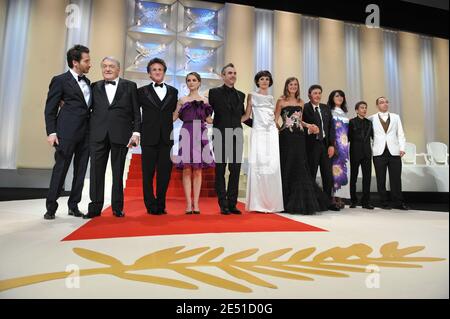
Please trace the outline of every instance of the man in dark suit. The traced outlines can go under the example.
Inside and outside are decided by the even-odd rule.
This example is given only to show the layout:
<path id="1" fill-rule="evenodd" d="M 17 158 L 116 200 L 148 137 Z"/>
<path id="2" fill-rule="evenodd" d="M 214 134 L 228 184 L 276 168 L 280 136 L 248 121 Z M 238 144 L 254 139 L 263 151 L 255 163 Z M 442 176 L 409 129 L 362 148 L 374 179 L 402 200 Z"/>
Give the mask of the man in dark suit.
<path id="1" fill-rule="evenodd" d="M 172 163 L 170 154 L 173 143 L 171 136 L 173 129 L 173 112 L 175 111 L 177 103 L 178 90 L 164 82 L 164 78 L 167 68 L 165 61 L 159 58 L 155 58 L 150 60 L 147 66 L 147 71 L 152 82 L 148 85 L 142 87 L 138 89 L 138 98 L 139 104 L 142 108 L 141 144 L 142 152 L 143 189 L 145 205 L 149 214 L 158 215 L 166 214 L 165 206 L 166 194 L 172 170 Z M 156 168 L 156 197 L 153 188 L 153 180 Z"/>
<path id="2" fill-rule="evenodd" d="M 90 194 L 91 202 L 84 218 L 92 218 L 100 215 L 104 204 L 105 173 L 109 155 L 111 152 L 111 163 L 113 178 L 111 203 L 114 217 L 124 217 L 123 206 L 123 178 L 124 168 L 128 147 L 139 145 L 141 118 L 137 95 L 137 88 L 136 83 L 120 78 L 120 62 L 112 57 L 105 57 L 101 63 L 101 67 L 104 80 L 93 83 L 92 88 L 92 110 L 90 120 Z"/>
<path id="3" fill-rule="evenodd" d="M 366 118 L 367 110 L 367 102 L 361 101 L 355 104 L 355 109 L 357 113 L 356 117 L 350 120 L 348 131 L 348 139 L 350 143 L 350 168 L 351 172 L 350 177 L 350 184 L 351 204 L 350 208 L 355 208 L 358 201 L 356 193 L 356 184 L 360 165 L 362 170 L 362 176 L 363 194 L 361 202 L 363 208 L 368 209 L 375 209 L 370 203 L 370 189 L 372 165 L 371 166 L 372 156 L 372 150 L 371 139 L 373 139 L 373 129 L 372 122 Z"/>
<path id="4" fill-rule="evenodd" d="M 322 92 L 322 86 L 315 84 L 308 89 L 308 94 L 310 101 L 304 105 L 303 117 L 303 121 L 307 123 L 314 124 L 319 128 L 319 133 L 306 135 L 306 146 L 308 162 L 313 180 L 315 180 L 319 166 L 322 180 L 323 190 L 331 200 L 332 182 L 333 184 L 331 159 L 334 155 L 335 135 L 335 129 L 332 123 L 332 118 L 331 111 L 326 104 L 320 103 Z M 340 211 L 336 204 L 332 204 L 327 208 L 334 211 Z"/>
<path id="5" fill-rule="evenodd" d="M 73 157 L 74 161 L 74 169 L 72 187 L 68 202 L 69 214 L 78 217 L 84 216 L 78 209 L 78 204 L 81 200 L 83 185 L 89 157 L 88 136 L 88 123 L 90 111 L 91 97 L 90 81 L 85 76 L 91 67 L 90 62 L 89 49 L 81 45 L 76 45 L 67 52 L 67 62 L 70 69 L 66 73 L 53 77 L 50 84 L 44 113 L 48 143 L 55 148 L 55 164 L 53 168 L 46 204 L 47 211 L 44 216 L 45 219 L 54 219 L 58 205 L 57 200 L 61 193 L 68 169 Z"/>
<path id="6" fill-rule="evenodd" d="M 221 74 L 224 82 L 223 86 L 209 90 L 209 102 L 212 106 L 214 110 L 213 128 L 214 132 L 213 144 L 216 163 L 215 170 L 215 186 L 218 198 L 221 214 L 227 215 L 232 214 L 242 214 L 236 207 L 238 194 L 239 180 L 243 149 L 243 134 L 241 122 L 241 118 L 245 111 L 244 106 L 245 94 L 235 89 L 234 85 L 236 81 L 236 71 L 233 64 L 230 63 L 223 67 Z M 225 170 L 228 163 L 229 177 L 227 190 L 225 187 Z M 251 127 L 251 121 L 244 122 Z"/>

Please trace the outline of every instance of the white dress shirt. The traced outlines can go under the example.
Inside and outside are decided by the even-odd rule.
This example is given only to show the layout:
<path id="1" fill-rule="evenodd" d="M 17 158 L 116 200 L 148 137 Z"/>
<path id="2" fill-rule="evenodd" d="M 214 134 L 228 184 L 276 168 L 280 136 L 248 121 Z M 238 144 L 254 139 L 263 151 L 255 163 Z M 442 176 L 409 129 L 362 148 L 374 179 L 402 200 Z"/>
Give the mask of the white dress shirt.
<path id="1" fill-rule="evenodd" d="M 77 82 L 83 94 L 87 105 L 89 106 L 90 96 L 90 88 L 86 81 L 82 80 L 79 81 L 78 78 L 79 75 L 72 69 L 69 69 L 71 73 Z"/>
<path id="2" fill-rule="evenodd" d="M 119 81 L 119 77 L 115 79 L 114 79 L 115 85 L 111 84 L 108 83 L 107 85 L 105 82 L 105 88 L 109 104 L 112 104 L 113 101 L 116 93 Z"/>
<path id="3" fill-rule="evenodd" d="M 152 80 L 151 84 L 153 87 L 160 100 L 162 101 L 165 97 L 167 93 L 167 87 L 164 82 L 160 82 L 164 85 L 163 86 L 162 88 L 158 86 L 159 87 L 155 87 L 155 82 L 153 81 Z"/>
<path id="4" fill-rule="evenodd" d="M 314 105 L 312 102 L 311 105 L 313 106 L 313 110 L 315 111 L 317 107 L 318 108 L 318 112 L 320 117 L 322 129 L 322 134 L 324 139 L 325 138 L 325 134 L 323 126 L 323 122 L 320 106 L 318 105 Z"/>

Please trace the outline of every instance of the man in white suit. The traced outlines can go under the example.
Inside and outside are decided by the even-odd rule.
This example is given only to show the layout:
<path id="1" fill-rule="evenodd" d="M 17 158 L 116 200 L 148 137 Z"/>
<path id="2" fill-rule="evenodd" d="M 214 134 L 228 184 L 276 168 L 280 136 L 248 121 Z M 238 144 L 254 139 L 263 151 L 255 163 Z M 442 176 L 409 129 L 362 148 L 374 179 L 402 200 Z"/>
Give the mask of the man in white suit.
<path id="1" fill-rule="evenodd" d="M 409 208 L 404 204 L 402 194 L 401 175 L 402 165 L 401 158 L 405 153 L 405 137 L 401 121 L 399 115 L 388 112 L 389 104 L 387 97 L 380 97 L 375 101 L 379 112 L 373 115 L 369 118 L 373 124 L 374 136 L 372 149 L 373 153 L 373 161 L 375 168 L 378 192 L 381 197 L 381 208 L 386 209 L 396 208 L 395 209 L 407 210 Z M 388 204 L 386 185 L 386 170 L 389 170 L 390 189 L 391 199 L 391 205 Z"/>

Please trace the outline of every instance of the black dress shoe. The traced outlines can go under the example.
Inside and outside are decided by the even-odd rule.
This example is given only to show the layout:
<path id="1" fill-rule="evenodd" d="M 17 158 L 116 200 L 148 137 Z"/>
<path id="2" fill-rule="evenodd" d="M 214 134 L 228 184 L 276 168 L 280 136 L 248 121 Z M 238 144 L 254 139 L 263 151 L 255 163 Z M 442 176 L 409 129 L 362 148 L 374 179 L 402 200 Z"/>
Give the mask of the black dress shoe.
<path id="1" fill-rule="evenodd" d="M 147 213 L 152 215 L 156 215 L 158 213 L 156 212 L 158 211 L 154 210 L 147 209 Z"/>
<path id="2" fill-rule="evenodd" d="M 167 211 L 165 210 L 156 210 L 158 211 L 151 212 L 151 214 L 156 215 L 163 215 L 167 214 Z"/>
<path id="3" fill-rule="evenodd" d="M 229 215 L 231 214 L 228 208 L 226 207 L 220 207 L 220 213 L 224 215 Z"/>
<path id="4" fill-rule="evenodd" d="M 185 214 L 193 214 L 193 211 L 185 211 Z"/>
<path id="5" fill-rule="evenodd" d="M 234 206 L 235 207 L 230 207 L 229 210 L 230 213 L 235 214 L 242 214 L 242 212 Z"/>
<path id="6" fill-rule="evenodd" d="M 365 204 L 361 206 L 363 207 L 361 208 L 372 210 L 374 209 L 374 206 L 370 204 Z"/>
<path id="7" fill-rule="evenodd" d="M 47 212 L 44 214 L 44 219 L 48 220 L 52 220 L 55 219 L 55 213 Z"/>
<path id="8" fill-rule="evenodd" d="M 102 214 L 101 213 L 89 212 L 87 214 L 83 215 L 83 219 L 89 219 L 93 218 L 98 217 Z"/>
<path id="9" fill-rule="evenodd" d="M 340 208 L 335 204 L 333 204 L 329 206 L 328 209 L 328 210 L 335 211 L 340 211 Z"/>
<path id="10" fill-rule="evenodd" d="M 113 215 L 116 217 L 125 217 L 125 213 L 123 211 L 119 210 L 113 210 Z"/>
<path id="11" fill-rule="evenodd" d="M 193 214 L 200 214 L 200 211 L 192 211 Z"/>
<path id="12" fill-rule="evenodd" d="M 379 207 L 385 210 L 391 210 L 392 209 L 390 205 L 386 204 L 383 204 Z"/>
<path id="13" fill-rule="evenodd" d="M 84 216 L 83 213 L 80 212 L 78 208 L 74 208 L 76 209 L 69 209 L 68 211 L 68 215 L 76 217 L 82 217 Z"/>
<path id="14" fill-rule="evenodd" d="M 356 208 L 357 205 L 354 203 L 350 203 L 352 204 L 348 207 L 352 208 Z"/>
<path id="15" fill-rule="evenodd" d="M 409 210 L 409 207 L 405 204 L 403 203 L 399 205 L 393 207 L 394 209 L 405 210 Z"/>

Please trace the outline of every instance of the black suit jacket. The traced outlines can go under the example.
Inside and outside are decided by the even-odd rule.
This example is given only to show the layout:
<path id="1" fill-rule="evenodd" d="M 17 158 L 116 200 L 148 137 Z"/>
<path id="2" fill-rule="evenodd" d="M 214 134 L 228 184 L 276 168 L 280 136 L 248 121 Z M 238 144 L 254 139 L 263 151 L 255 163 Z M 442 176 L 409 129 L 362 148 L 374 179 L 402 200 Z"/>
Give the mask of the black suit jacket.
<path id="1" fill-rule="evenodd" d="M 330 108 L 325 104 L 320 103 L 319 105 L 321 112 L 323 125 L 323 129 L 325 133 L 325 141 L 328 146 L 335 146 L 335 129 L 333 124 L 332 126 L 332 116 Z M 318 124 L 314 115 L 314 110 L 310 101 L 304 105 L 303 112 L 303 121 L 310 124 L 314 124 L 318 126 L 321 124 L 319 122 Z M 306 135 L 308 144 L 315 143 L 317 135 L 315 134 Z"/>
<path id="2" fill-rule="evenodd" d="M 142 106 L 141 145 L 155 146 L 161 141 L 168 145 L 173 145 L 173 141 L 171 138 L 171 133 L 173 129 L 173 113 L 176 109 L 178 97 L 178 90 L 170 85 L 165 84 L 167 88 L 167 92 L 165 98 L 161 101 L 155 91 L 152 84 L 149 84 L 138 89 L 138 101 L 141 108 Z"/>
<path id="3" fill-rule="evenodd" d="M 92 110 L 90 118 L 90 140 L 94 142 L 104 141 L 107 133 L 111 142 L 117 144 L 127 145 L 133 132 L 140 132 L 141 122 L 141 117 L 137 94 L 137 86 L 134 82 L 119 78 L 116 93 L 110 105 L 106 92 L 104 80 L 99 81 L 92 84 Z"/>
<path id="4" fill-rule="evenodd" d="M 350 161 L 356 161 L 363 158 L 372 157 L 372 152 L 371 139 L 373 139 L 373 126 L 371 121 L 365 118 L 361 121 L 357 116 L 349 121 L 348 137 L 350 144 Z M 364 130 L 363 125 L 363 121 L 365 124 L 366 130 Z"/>
<path id="5" fill-rule="evenodd" d="M 218 129 L 222 132 L 224 132 L 226 128 L 242 128 L 241 118 L 245 113 L 244 103 L 245 99 L 245 94 L 239 90 L 235 90 L 237 97 L 238 104 L 230 103 L 227 98 L 227 94 L 226 91 L 227 89 L 224 84 L 223 86 L 215 88 L 210 89 L 208 97 L 210 105 L 213 107 L 214 112 L 213 127 Z M 251 126 L 252 121 L 250 120 L 244 122 L 246 125 Z"/>
<path id="6" fill-rule="evenodd" d="M 90 109 L 86 103 L 84 96 L 77 82 L 71 73 L 68 71 L 52 78 L 49 87 L 44 114 L 45 116 L 46 130 L 47 134 L 56 133 L 59 138 L 76 141 L 82 139 L 87 132 L 90 113 Z M 60 101 L 64 101 L 63 107 L 60 107 Z M 92 99 L 92 91 L 91 93 L 91 101 Z"/>

